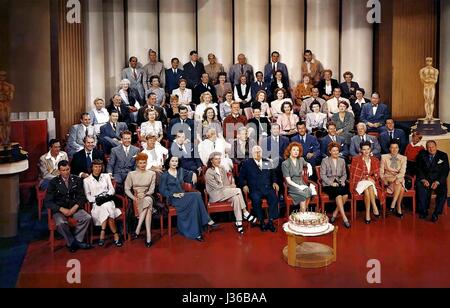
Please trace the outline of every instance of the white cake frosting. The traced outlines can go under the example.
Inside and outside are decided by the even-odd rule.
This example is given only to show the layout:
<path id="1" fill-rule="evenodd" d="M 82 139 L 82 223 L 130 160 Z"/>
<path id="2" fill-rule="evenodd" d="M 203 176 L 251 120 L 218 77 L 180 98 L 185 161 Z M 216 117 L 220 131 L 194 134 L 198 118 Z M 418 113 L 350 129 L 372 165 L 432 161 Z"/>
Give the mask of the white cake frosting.
<path id="1" fill-rule="evenodd" d="M 290 215 L 289 219 L 288 228 L 292 231 L 296 233 L 309 234 L 313 235 L 314 234 L 320 234 L 328 230 L 329 228 L 328 218 L 326 214 L 313 212 L 295 212 Z"/>

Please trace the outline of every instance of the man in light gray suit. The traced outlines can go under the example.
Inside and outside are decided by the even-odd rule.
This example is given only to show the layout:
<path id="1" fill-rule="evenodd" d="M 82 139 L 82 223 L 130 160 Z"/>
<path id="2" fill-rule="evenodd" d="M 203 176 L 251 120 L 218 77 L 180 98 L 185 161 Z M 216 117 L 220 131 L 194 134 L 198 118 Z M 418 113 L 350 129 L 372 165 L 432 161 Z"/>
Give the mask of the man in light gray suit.
<path id="1" fill-rule="evenodd" d="M 122 79 L 126 79 L 130 81 L 130 88 L 135 98 L 138 93 L 138 100 L 141 105 L 143 104 L 145 97 L 145 91 L 143 83 L 144 74 L 144 70 L 142 68 L 138 68 L 138 58 L 133 56 L 129 60 L 129 67 L 122 70 Z"/>
<path id="2" fill-rule="evenodd" d="M 271 53 L 271 62 L 265 65 L 264 69 L 265 83 L 270 85 L 270 84 L 274 79 L 275 77 L 275 73 L 280 70 L 283 74 L 283 76 L 288 84 L 289 84 L 289 76 L 287 66 L 283 63 L 279 62 L 280 55 L 279 52 L 275 51 Z"/>
<path id="3" fill-rule="evenodd" d="M 359 155 L 360 155 L 360 146 L 361 142 L 368 141 L 371 143 L 372 154 L 378 158 L 379 160 L 381 157 L 381 147 L 376 137 L 370 135 L 366 135 L 367 127 L 364 123 L 359 123 L 357 126 L 357 135 L 356 135 L 351 138 L 350 149 L 350 156 L 353 157 Z"/>
<path id="4" fill-rule="evenodd" d="M 254 79 L 254 74 L 253 67 L 249 64 L 247 64 L 247 60 L 245 55 L 243 54 L 239 54 L 238 57 L 238 63 L 235 64 L 230 67 L 229 76 L 229 80 L 232 84 L 233 88 L 240 83 L 240 76 L 244 74 L 247 78 L 248 85 L 249 84 L 253 83 Z"/>
<path id="5" fill-rule="evenodd" d="M 144 73 L 143 80 L 144 88 L 147 92 L 149 90 L 151 82 L 151 77 L 155 75 L 159 77 L 160 81 L 160 85 L 164 90 L 165 84 L 165 69 L 163 63 L 157 61 L 157 54 L 154 50 L 150 49 L 148 53 L 149 57 L 149 63 L 146 64 L 143 68 Z"/>
<path id="6" fill-rule="evenodd" d="M 135 170 L 135 157 L 139 152 L 139 148 L 131 145 L 132 132 L 128 131 L 122 132 L 122 145 L 112 149 L 110 159 L 107 166 L 107 171 L 110 175 L 115 180 L 117 184 L 123 184 L 129 172 Z"/>
<path id="7" fill-rule="evenodd" d="M 71 127 L 69 134 L 67 146 L 67 152 L 70 158 L 76 153 L 84 148 L 84 138 L 87 136 L 93 136 L 96 146 L 97 140 L 94 127 L 91 123 L 91 119 L 89 113 L 82 113 L 80 120 L 81 124 L 76 124 Z"/>

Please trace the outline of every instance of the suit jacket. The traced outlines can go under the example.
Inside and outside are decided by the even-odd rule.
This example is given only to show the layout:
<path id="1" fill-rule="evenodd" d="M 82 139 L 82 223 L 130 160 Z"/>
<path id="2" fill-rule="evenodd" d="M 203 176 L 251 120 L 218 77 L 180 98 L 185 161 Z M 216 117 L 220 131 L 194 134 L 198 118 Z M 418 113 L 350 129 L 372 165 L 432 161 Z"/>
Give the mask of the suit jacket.
<path id="1" fill-rule="evenodd" d="M 349 147 L 345 142 L 345 138 L 341 136 L 336 136 L 336 142 L 341 145 L 340 152 L 340 156 L 345 159 L 348 157 L 349 153 Z M 328 146 L 332 141 L 330 135 L 327 135 L 320 140 L 321 150 L 322 157 L 326 157 L 329 155 L 328 150 Z"/>
<path id="2" fill-rule="evenodd" d="M 72 208 L 74 205 L 79 204 L 79 209 L 83 209 L 87 200 L 85 194 L 83 183 L 82 179 L 74 175 L 70 175 L 67 188 L 61 176 L 56 177 L 51 180 L 48 187 L 44 203 L 47 208 L 51 209 L 52 213 L 57 213 L 61 207 L 68 209 Z"/>
<path id="3" fill-rule="evenodd" d="M 206 72 L 205 71 L 203 63 L 197 61 L 195 67 L 192 64 L 190 60 L 188 63 L 187 63 L 183 66 L 184 70 L 184 76 L 187 81 L 187 87 L 191 89 L 194 89 L 201 81 L 201 75 Z"/>
<path id="4" fill-rule="evenodd" d="M 223 191 L 223 188 L 229 187 L 232 183 L 233 180 L 230 180 L 224 167 L 220 166 L 220 175 L 218 175 L 214 169 L 208 168 L 205 174 L 205 180 L 206 188 L 209 198 L 209 202 L 216 202 L 223 199 L 226 196 Z"/>
<path id="5" fill-rule="evenodd" d="M 251 93 L 252 99 L 253 101 L 257 101 L 257 100 L 256 96 L 258 92 L 262 90 L 266 92 L 266 97 L 270 97 L 271 96 L 270 89 L 270 83 L 266 83 L 265 81 L 261 82 L 261 86 L 260 86 L 258 81 L 254 81 L 256 82 L 251 83 Z"/>
<path id="6" fill-rule="evenodd" d="M 303 156 L 306 161 L 306 155 L 309 153 L 314 153 L 315 158 L 316 157 L 320 157 L 321 156 L 320 147 L 319 143 L 316 137 L 311 135 L 306 134 L 306 142 L 303 142 L 299 135 L 297 135 L 292 138 L 291 137 L 291 142 L 296 142 L 301 144 L 303 148 Z"/>
<path id="7" fill-rule="evenodd" d="M 250 119 L 248 122 L 248 126 L 249 128 L 253 128 L 256 133 L 256 139 L 259 144 L 259 140 L 263 138 L 261 136 L 265 133 L 264 137 L 270 136 L 271 132 L 271 124 L 268 118 L 266 117 L 260 117 L 259 120 L 255 118 Z"/>
<path id="8" fill-rule="evenodd" d="M 121 133 L 124 131 L 128 130 L 127 124 L 122 122 L 117 122 L 116 125 L 116 131 L 114 131 L 110 121 L 101 127 L 100 132 L 100 141 L 104 140 L 105 137 L 110 137 L 108 138 L 115 139 L 113 138 L 120 140 L 121 138 Z"/>
<path id="9" fill-rule="evenodd" d="M 384 126 L 386 121 L 389 118 L 390 114 L 387 105 L 384 104 L 379 102 L 377 110 L 375 115 L 373 112 L 372 104 L 367 104 L 363 105 L 360 116 L 360 121 L 366 124 L 369 122 L 374 123 L 382 123 Z"/>
<path id="10" fill-rule="evenodd" d="M 308 73 L 308 68 L 306 62 L 302 62 L 301 69 L 302 77 L 306 75 L 310 76 L 311 81 L 313 84 L 317 84 L 320 80 L 322 77 L 322 73 L 324 69 L 323 66 L 320 61 L 314 59 L 314 63 L 311 63 L 311 68 L 310 66 L 311 73 Z"/>
<path id="11" fill-rule="evenodd" d="M 173 90 L 177 89 L 179 86 L 179 80 L 183 78 L 184 71 L 181 69 L 177 69 L 177 73 L 175 75 L 172 68 L 168 69 L 167 69 L 165 74 L 166 78 L 166 84 L 165 88 L 167 93 L 171 94 Z"/>
<path id="12" fill-rule="evenodd" d="M 322 96 L 326 94 L 326 83 L 325 79 L 323 79 L 318 82 L 317 87 L 319 90 L 320 96 L 322 99 Z M 335 88 L 340 88 L 338 81 L 335 79 L 331 79 L 332 92 L 333 92 Z"/>
<path id="13" fill-rule="evenodd" d="M 194 141 L 195 135 L 195 130 L 194 124 L 195 126 L 194 120 L 190 119 L 186 119 L 184 124 L 181 124 L 181 119 L 179 118 L 175 118 L 170 121 L 170 123 L 167 132 L 168 139 L 172 142 L 174 142 L 177 132 L 181 130 L 184 131 L 186 138 L 187 138 L 192 142 Z"/>
<path id="14" fill-rule="evenodd" d="M 353 113 L 354 111 L 355 121 L 357 123 L 359 123 L 361 112 L 363 106 L 368 103 L 371 103 L 370 99 L 364 98 L 365 102 L 360 106 L 357 102 L 356 104 L 356 100 L 351 100 L 351 105 Z"/>
<path id="15" fill-rule="evenodd" d="M 349 99 L 352 97 L 356 97 L 356 90 L 360 88 L 358 83 L 353 81 L 352 81 L 350 87 L 348 86 L 347 82 L 343 82 L 340 84 L 341 92 L 341 96 L 345 98 Z M 352 92 L 351 89 L 349 88 L 354 88 Z"/>
<path id="16" fill-rule="evenodd" d="M 120 109 L 119 117 L 118 122 L 123 122 L 127 124 L 127 125 L 131 123 L 131 119 L 129 109 L 125 104 L 122 104 L 119 109 Z M 107 108 L 107 109 L 110 114 L 113 110 L 117 110 L 113 104 L 110 104 Z"/>
<path id="17" fill-rule="evenodd" d="M 391 155 L 389 154 L 385 154 L 381 156 L 380 169 L 380 176 L 382 180 L 388 179 L 394 177 L 402 182 L 404 181 L 405 173 L 406 175 L 407 160 L 406 156 L 401 155 L 397 155 L 398 162 L 397 163 L 398 167 L 395 169 L 391 167 Z"/>
<path id="18" fill-rule="evenodd" d="M 54 166 L 52 161 L 51 158 L 46 159 L 49 154 L 48 152 L 40 157 L 38 165 L 39 169 L 39 178 L 40 180 L 45 179 L 51 179 L 59 175 L 59 170 Z M 58 162 L 64 160 L 69 160 L 68 157 L 67 153 L 60 151 Z"/>
<path id="19" fill-rule="evenodd" d="M 240 77 L 242 73 L 241 70 L 241 66 L 238 62 L 230 67 L 229 74 L 229 80 L 232 84 L 233 89 L 235 85 L 240 83 Z M 247 83 L 252 83 L 254 80 L 254 72 L 253 67 L 249 64 L 244 64 L 243 67 L 243 73 L 247 78 Z"/>
<path id="20" fill-rule="evenodd" d="M 234 163 L 238 163 L 239 164 L 245 160 L 246 159 L 250 158 L 253 146 L 257 145 L 255 140 L 249 138 L 245 144 L 245 151 L 243 152 L 240 145 L 239 146 L 238 141 L 236 138 L 231 144 L 231 154 L 230 158 L 232 158 Z"/>
<path id="21" fill-rule="evenodd" d="M 328 156 L 322 160 L 320 171 L 320 177 L 322 181 L 323 186 L 331 186 L 336 180 L 342 186 L 346 186 L 347 174 L 347 168 L 345 160 L 339 157 L 337 161 L 336 168 L 331 157 Z"/>
<path id="22" fill-rule="evenodd" d="M 67 147 L 68 147 L 67 151 L 70 158 L 71 157 L 77 152 L 84 148 L 84 144 L 83 140 L 86 136 L 86 128 L 82 123 L 74 125 L 70 128 Z M 97 137 L 96 139 L 95 129 L 93 125 L 88 126 L 88 135 L 93 136 L 95 140 L 95 145 L 97 142 Z"/>
<path id="23" fill-rule="evenodd" d="M 273 136 L 265 137 L 262 139 L 263 157 L 272 159 L 274 168 L 281 168 L 281 164 L 284 160 L 284 152 L 289 144 L 289 140 L 287 137 L 279 135 L 279 143 L 276 142 Z"/>
<path id="24" fill-rule="evenodd" d="M 124 183 L 128 173 L 131 171 L 135 170 L 135 157 L 139 152 L 139 148 L 131 145 L 130 147 L 128 156 L 127 157 L 122 145 L 118 146 L 112 149 L 110 159 L 107 166 L 107 173 L 113 174 L 115 181 L 120 184 Z"/>
<path id="25" fill-rule="evenodd" d="M 447 179 L 449 171 L 449 164 L 448 157 L 447 153 L 438 150 L 431 163 L 429 161 L 429 155 L 428 151 L 424 150 L 419 153 L 416 160 L 417 172 L 417 181 L 426 180 L 432 184 L 432 182 L 437 181 L 442 185 L 447 185 Z"/>
<path id="26" fill-rule="evenodd" d="M 139 95 L 139 102 L 143 102 L 145 98 L 145 91 L 143 83 L 144 73 L 143 69 L 141 68 L 136 68 L 136 74 L 137 78 L 135 78 L 133 72 L 132 68 L 129 67 L 122 70 L 122 79 L 128 79 L 130 82 L 130 88 L 136 90 Z"/>
<path id="27" fill-rule="evenodd" d="M 218 99 L 217 96 L 215 87 L 209 84 L 208 85 L 206 88 L 203 84 L 204 83 L 200 83 L 194 88 L 192 96 L 192 102 L 197 105 L 200 104 L 200 96 L 204 93 L 208 91 L 211 93 L 212 97 L 212 102 L 217 102 Z"/>
<path id="28" fill-rule="evenodd" d="M 405 133 L 402 129 L 396 129 L 398 128 L 394 129 L 394 133 L 393 140 L 395 140 L 400 143 L 399 144 L 400 149 L 400 153 L 404 153 L 407 143 L 407 139 Z M 385 154 L 386 154 L 390 152 L 389 150 L 391 139 L 388 131 L 384 131 L 386 132 L 381 133 L 379 139 L 382 152 L 380 153 Z"/>
<path id="29" fill-rule="evenodd" d="M 89 174 L 92 172 L 90 171 L 87 165 L 86 154 L 85 148 L 75 154 L 71 162 L 71 173 L 74 175 L 80 176 L 80 173 L 85 173 Z M 106 162 L 104 158 L 103 152 L 98 150 L 94 148 L 94 149 L 91 154 L 91 157 L 92 161 L 96 159 L 102 160 L 106 166 Z"/>
<path id="30" fill-rule="evenodd" d="M 269 191 L 274 189 L 272 185 L 276 182 L 275 174 L 272 165 L 270 161 L 266 159 L 262 159 L 262 171 L 258 166 L 253 158 L 250 158 L 243 161 L 239 174 L 239 186 L 241 187 L 248 186 L 250 191 L 252 194 L 259 193 L 265 193 Z"/>
<path id="31" fill-rule="evenodd" d="M 160 84 L 163 89 L 165 85 L 165 70 L 164 66 L 162 62 L 158 62 L 154 63 L 148 62 L 143 68 L 144 75 L 143 76 L 144 89 L 148 91 L 150 87 L 150 78 L 154 75 L 158 76 L 160 79 Z"/>
<path id="32" fill-rule="evenodd" d="M 196 155 L 194 147 L 192 147 L 193 144 L 189 142 L 189 143 L 184 144 L 184 149 L 180 150 L 180 147 L 174 141 L 171 145 L 170 151 L 171 155 L 179 158 L 179 166 L 184 169 L 198 173 L 198 169 L 202 166 L 202 162 L 200 158 L 198 158 L 198 154 Z"/>
<path id="33" fill-rule="evenodd" d="M 358 155 L 360 156 L 353 157 L 350 170 L 350 174 L 351 178 L 350 181 L 352 188 L 356 188 L 358 183 L 362 180 L 366 180 L 368 176 L 375 180 L 379 198 L 381 195 L 381 187 L 379 182 L 380 176 L 379 172 L 380 170 L 380 164 L 379 160 L 375 157 L 371 156 L 371 165 L 370 172 L 368 171 L 362 155 Z"/>
<path id="34" fill-rule="evenodd" d="M 160 120 L 163 125 L 164 128 L 167 124 L 167 117 L 165 111 L 162 107 L 156 106 L 152 107 L 155 109 L 158 114 L 158 118 L 157 119 L 159 122 Z M 137 121 L 139 126 L 144 122 L 148 121 L 148 120 L 145 115 L 146 112 L 148 108 L 149 108 L 147 104 L 145 105 L 139 109 Z"/>
<path id="35" fill-rule="evenodd" d="M 271 61 L 270 63 L 266 64 L 264 68 L 264 81 L 267 83 L 265 84 L 270 84 L 274 79 L 273 64 Z M 278 62 L 277 63 L 277 70 L 282 71 L 284 79 L 289 83 L 289 76 L 287 67 L 284 63 Z"/>
<path id="36" fill-rule="evenodd" d="M 309 133 L 312 133 L 312 128 L 314 127 L 320 129 L 326 129 L 326 126 L 328 118 L 327 114 L 321 113 L 319 113 L 319 115 L 318 119 L 315 118 L 315 114 L 313 113 L 307 113 L 306 116 L 306 126 L 308 130 Z"/>
<path id="37" fill-rule="evenodd" d="M 352 157 L 359 156 L 360 152 L 361 137 L 358 135 L 356 135 L 351 138 L 350 147 L 350 154 Z M 369 135 L 365 134 L 365 140 L 370 142 L 372 145 L 372 151 L 373 155 L 380 159 L 381 155 L 381 148 L 379 143 L 376 137 Z"/>

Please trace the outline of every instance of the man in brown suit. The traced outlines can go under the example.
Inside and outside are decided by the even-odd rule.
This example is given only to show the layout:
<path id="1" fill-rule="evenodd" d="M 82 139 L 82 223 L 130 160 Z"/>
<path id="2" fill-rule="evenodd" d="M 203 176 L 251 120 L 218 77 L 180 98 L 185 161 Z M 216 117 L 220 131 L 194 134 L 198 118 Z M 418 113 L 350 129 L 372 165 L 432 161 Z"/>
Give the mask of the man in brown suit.
<path id="1" fill-rule="evenodd" d="M 322 72 L 323 74 L 324 69 L 320 61 L 316 59 L 313 59 L 313 55 L 311 50 L 305 50 L 304 55 L 304 60 L 305 60 L 302 64 L 301 69 L 302 77 L 306 75 L 310 76 L 311 82 L 315 85 L 319 82 L 322 77 Z"/>

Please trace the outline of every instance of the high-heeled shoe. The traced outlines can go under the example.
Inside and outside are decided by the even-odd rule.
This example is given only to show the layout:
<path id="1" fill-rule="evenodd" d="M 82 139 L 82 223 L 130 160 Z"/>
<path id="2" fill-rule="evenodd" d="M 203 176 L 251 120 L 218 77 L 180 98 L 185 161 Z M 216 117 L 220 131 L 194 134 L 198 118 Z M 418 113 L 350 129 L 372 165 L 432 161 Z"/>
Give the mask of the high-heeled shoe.
<path id="1" fill-rule="evenodd" d="M 381 215 L 379 212 L 376 216 L 376 214 L 373 214 L 376 219 L 378 219 L 382 216 Z"/>
<path id="2" fill-rule="evenodd" d="M 351 225 L 349 221 L 345 221 L 343 222 L 344 226 L 348 229 L 351 228 Z"/>
<path id="3" fill-rule="evenodd" d="M 390 208 L 389 210 L 391 214 L 395 214 L 395 206 L 394 208 Z"/>
<path id="4" fill-rule="evenodd" d="M 248 221 L 253 224 L 255 224 L 257 222 L 257 218 L 252 215 L 249 212 L 248 215 L 243 217 L 246 221 Z"/>
<path id="5" fill-rule="evenodd" d="M 153 242 L 151 241 L 147 242 L 146 240 L 145 245 L 146 246 L 144 247 L 149 248 L 152 246 Z"/>
<path id="6" fill-rule="evenodd" d="M 403 218 L 404 214 L 403 216 L 403 213 L 398 213 L 398 211 L 396 211 L 395 214 L 395 216 L 399 218 Z"/>
<path id="7" fill-rule="evenodd" d="M 114 234 L 115 237 L 117 234 L 118 238 L 117 240 L 113 240 L 114 245 L 117 247 L 122 247 L 123 245 L 120 235 L 117 232 L 115 233 Z"/>
<path id="8" fill-rule="evenodd" d="M 330 218 L 330 223 L 333 224 L 334 224 L 337 218 L 333 216 Z"/>
<path id="9" fill-rule="evenodd" d="M 240 233 L 242 236 L 244 233 L 244 229 L 242 224 L 239 225 L 235 223 L 234 225 L 238 233 Z"/>
<path id="10" fill-rule="evenodd" d="M 105 244 L 105 239 L 100 238 L 98 242 L 98 246 L 103 247 Z M 104 229 L 103 229 L 100 231 L 104 233 L 107 231 Z"/>
<path id="11" fill-rule="evenodd" d="M 370 224 L 371 222 L 370 218 L 369 220 L 365 219 L 364 218 L 365 224 Z"/>
<path id="12" fill-rule="evenodd" d="M 131 240 L 135 240 L 139 238 L 139 235 L 134 232 L 131 234 Z"/>

